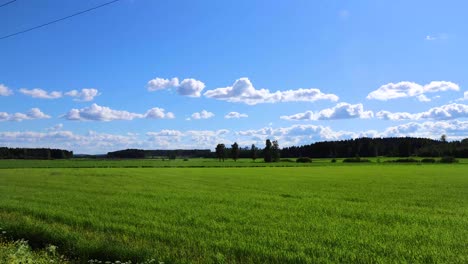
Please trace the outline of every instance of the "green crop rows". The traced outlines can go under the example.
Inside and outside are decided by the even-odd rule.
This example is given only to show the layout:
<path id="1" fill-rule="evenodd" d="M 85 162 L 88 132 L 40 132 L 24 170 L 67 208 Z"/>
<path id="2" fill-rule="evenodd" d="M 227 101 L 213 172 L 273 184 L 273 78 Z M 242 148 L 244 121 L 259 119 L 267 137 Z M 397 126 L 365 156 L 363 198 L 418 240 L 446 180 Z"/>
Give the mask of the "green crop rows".
<path id="1" fill-rule="evenodd" d="M 57 245 L 61 253 L 79 258 L 85 263 L 88 259 L 140 261 L 153 258 L 166 263 L 325 263 L 329 262 L 350 263 L 464 263 L 468 262 L 468 170 L 465 164 L 449 165 L 373 165 L 291 167 L 207 168 L 37 168 L 0 170 L 0 226 L 14 239 L 25 238 L 34 246 Z"/>

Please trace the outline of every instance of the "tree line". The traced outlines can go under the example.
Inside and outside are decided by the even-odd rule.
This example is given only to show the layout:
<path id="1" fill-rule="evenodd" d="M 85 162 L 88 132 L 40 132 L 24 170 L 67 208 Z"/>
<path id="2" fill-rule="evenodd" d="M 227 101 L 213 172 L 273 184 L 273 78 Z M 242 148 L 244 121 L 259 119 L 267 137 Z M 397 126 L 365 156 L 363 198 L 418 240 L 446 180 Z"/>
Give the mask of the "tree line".
<path id="1" fill-rule="evenodd" d="M 281 156 L 286 158 L 299 157 L 324 158 L 325 157 L 333 158 L 366 157 L 386 156 L 393 157 L 407 157 L 411 156 L 428 157 L 434 157 L 451 156 L 461 158 L 468 158 L 468 138 L 458 141 L 447 142 L 445 134 L 439 140 L 436 140 L 424 138 L 406 137 L 374 138 L 362 138 L 345 140 L 318 142 L 307 145 L 286 147 L 281 150 Z"/>
<path id="2" fill-rule="evenodd" d="M 215 149 L 216 158 L 220 161 L 224 161 L 226 157 L 230 157 L 235 161 L 240 158 L 250 158 L 254 161 L 259 157 L 263 157 L 264 162 L 276 162 L 280 161 L 281 150 L 279 144 L 277 140 L 272 141 L 268 138 L 265 143 L 265 148 L 261 149 L 257 148 L 253 143 L 250 148 L 246 147 L 244 148 L 240 148 L 236 141 L 231 146 L 231 148 L 226 148 L 225 144 L 218 144 Z"/>
<path id="3" fill-rule="evenodd" d="M 64 150 L 60 149 L 40 148 L 16 148 L 0 147 L 0 159 L 68 159 L 73 158 L 73 151 Z"/>

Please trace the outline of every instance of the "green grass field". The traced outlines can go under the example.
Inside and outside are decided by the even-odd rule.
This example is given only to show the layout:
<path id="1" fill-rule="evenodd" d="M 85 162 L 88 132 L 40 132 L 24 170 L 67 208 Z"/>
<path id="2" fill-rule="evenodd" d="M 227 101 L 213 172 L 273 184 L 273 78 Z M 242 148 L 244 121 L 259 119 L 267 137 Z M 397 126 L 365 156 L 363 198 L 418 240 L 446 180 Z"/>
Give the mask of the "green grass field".
<path id="1" fill-rule="evenodd" d="M 92 258 L 104 260 L 128 260 L 139 261 L 153 258 L 166 263 L 325 263 L 329 262 L 350 263 L 468 263 L 468 168 L 465 164 L 443 165 L 413 165 L 374 164 L 370 165 L 356 165 L 293 167 L 210 168 L 37 168 L 0 170 L 0 225 L 13 239 L 24 238 L 37 247 L 50 243 L 58 246 L 60 252 L 72 257 L 78 257 L 84 262 Z"/>
<path id="2" fill-rule="evenodd" d="M 19 159 L 7 160 L 0 160 L 0 169 L 11 168 L 167 168 L 190 168 L 221 167 L 299 167 L 322 166 L 337 166 L 341 165 L 348 166 L 351 164 L 343 164 L 340 158 L 336 159 L 336 163 L 331 163 L 331 158 L 312 159 L 313 163 L 295 163 L 296 158 L 288 159 L 284 159 L 280 162 L 272 163 L 266 163 L 260 158 L 254 162 L 250 159 L 239 159 L 236 163 L 231 159 L 227 159 L 223 162 L 213 159 L 196 158 L 185 160 L 179 158 L 175 160 L 149 159 L 80 159 L 58 160 L 23 160 Z M 378 158 L 369 158 L 372 163 L 383 163 L 397 158 L 391 157 L 380 157 Z M 468 159 L 458 159 L 459 164 L 468 164 Z M 415 158 L 420 161 L 423 158 Z M 434 158 L 437 160 L 440 158 Z"/>

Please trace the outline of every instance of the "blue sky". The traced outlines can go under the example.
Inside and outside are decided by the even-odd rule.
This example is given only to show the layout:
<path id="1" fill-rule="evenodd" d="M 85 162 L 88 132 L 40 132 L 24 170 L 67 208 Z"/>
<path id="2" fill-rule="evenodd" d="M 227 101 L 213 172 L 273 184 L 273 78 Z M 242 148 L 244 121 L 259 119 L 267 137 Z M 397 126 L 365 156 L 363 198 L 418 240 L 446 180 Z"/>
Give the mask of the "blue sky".
<path id="1" fill-rule="evenodd" d="M 263 146 L 266 138 L 279 140 L 280 146 L 309 144 L 318 141 L 361 137 L 414 136 L 438 138 L 445 133 L 450 141 L 468 137 L 468 51 L 468 18 L 465 13 L 468 8 L 466 1 L 183 1 L 122 0 L 116 3 L 52 25 L 0 41 L 0 146 L 19 147 L 54 147 L 70 149 L 78 153 L 99 153 L 126 148 L 163 149 L 172 148 L 214 148 L 217 143 Z M 73 1 L 41 1 L 20 0 L 0 8 L 0 36 L 6 35 L 45 23 L 106 2 L 101 0 Z"/>

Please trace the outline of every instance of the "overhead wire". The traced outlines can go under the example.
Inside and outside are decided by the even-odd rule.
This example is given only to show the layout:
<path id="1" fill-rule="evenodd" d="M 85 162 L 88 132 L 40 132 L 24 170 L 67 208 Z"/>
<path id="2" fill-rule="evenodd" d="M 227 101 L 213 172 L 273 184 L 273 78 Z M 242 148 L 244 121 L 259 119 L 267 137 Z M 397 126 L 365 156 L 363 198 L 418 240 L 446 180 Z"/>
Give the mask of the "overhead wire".
<path id="1" fill-rule="evenodd" d="M 1 40 L 12 37 L 17 35 L 26 33 L 30 31 L 34 30 L 62 21 L 82 14 L 101 8 L 105 6 L 110 5 L 119 1 L 121 0 L 113 0 L 85 10 L 75 13 L 71 15 L 48 22 L 37 26 L 20 31 L 7 35 L 0 37 L 0 41 Z"/>
<path id="2" fill-rule="evenodd" d="M 17 1 L 18 0 L 12 0 L 10 1 L 0 5 L 0 7 L 3 7 Z"/>

